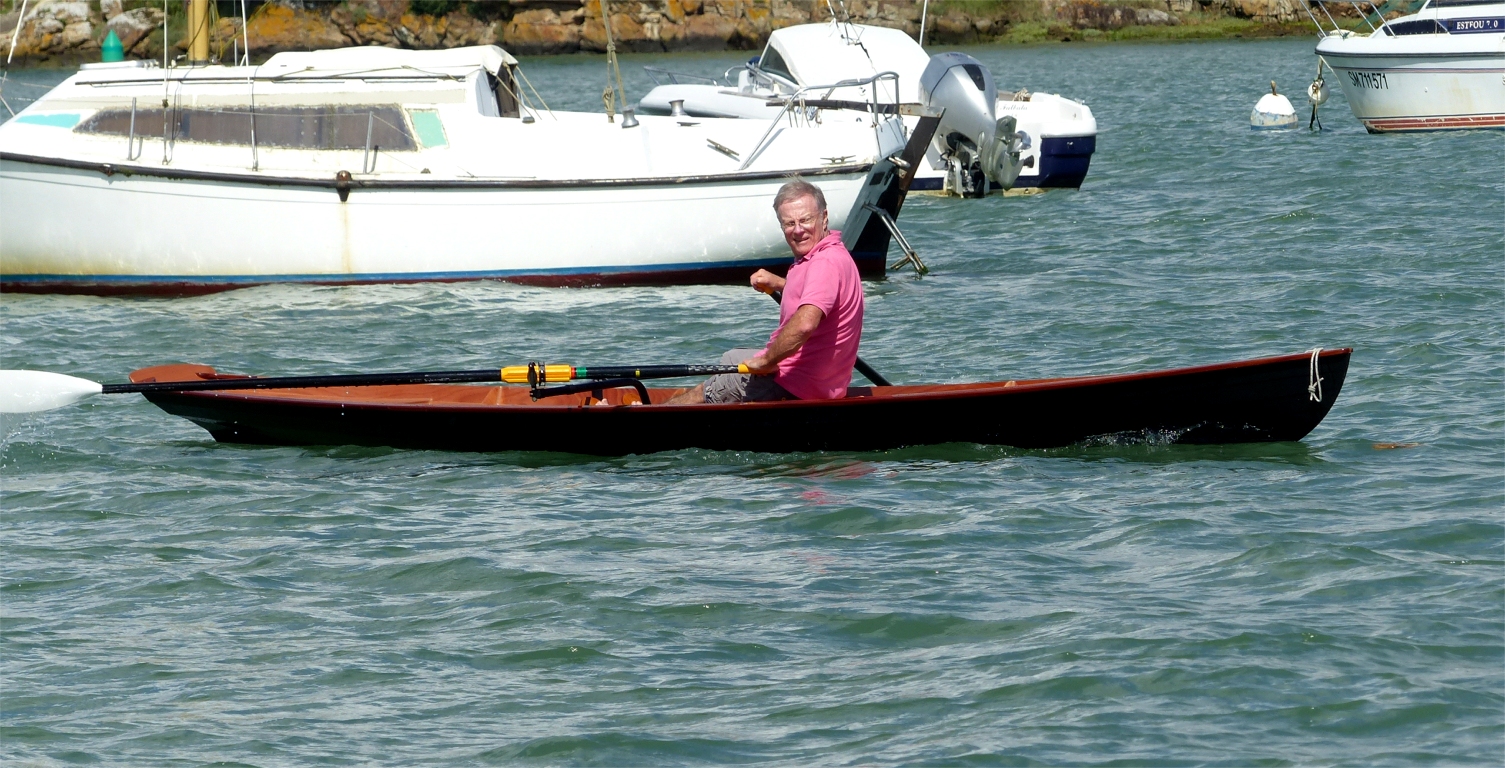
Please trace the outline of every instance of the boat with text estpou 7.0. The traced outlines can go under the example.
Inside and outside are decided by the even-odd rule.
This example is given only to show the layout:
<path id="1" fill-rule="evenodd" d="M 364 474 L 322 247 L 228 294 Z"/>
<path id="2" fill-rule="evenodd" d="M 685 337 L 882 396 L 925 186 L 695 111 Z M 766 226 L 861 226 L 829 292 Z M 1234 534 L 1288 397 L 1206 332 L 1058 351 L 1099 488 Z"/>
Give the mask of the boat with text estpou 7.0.
<path id="1" fill-rule="evenodd" d="M 894 161 L 908 141 L 902 118 L 875 108 L 865 121 L 817 128 L 793 112 L 767 121 L 616 116 L 552 111 L 528 87 L 515 58 L 493 45 L 438 51 L 407 51 L 373 47 L 277 54 L 260 66 L 181 66 L 163 70 L 143 62 L 88 65 L 0 127 L 0 288 L 6 291 L 199 293 L 273 282 L 354 283 L 504 279 L 545 285 L 741 281 L 755 268 L 788 266 L 788 251 L 770 206 L 777 188 L 794 174 L 823 189 L 832 218 L 865 275 L 882 275 L 893 221 L 881 222 L 880 209 L 897 216 L 904 175 Z"/>
<path id="2" fill-rule="evenodd" d="M 1094 150 L 1097 125 L 1091 110 L 1085 104 L 1053 94 L 997 90 L 991 70 L 966 54 L 948 53 L 932 57 L 902 30 L 836 21 L 826 23 L 797 25 L 773 31 L 763 52 L 746 64 L 727 71 L 721 80 L 674 74 L 657 68 L 647 68 L 659 83 L 637 105 L 642 113 L 757 118 L 771 117 L 785 100 L 796 94 L 807 104 L 832 105 L 866 102 L 877 88 L 884 98 L 945 108 L 947 124 L 939 128 L 910 188 L 977 196 L 990 189 L 1077 188 L 1083 183 Z M 818 87 L 825 84 L 865 80 L 885 71 L 897 74 L 897 93 L 885 90 L 891 81 L 843 87 Z M 843 115 L 827 110 L 822 122 L 829 125 L 862 120 L 861 115 Z M 1010 143 L 1011 167 L 1000 167 L 999 142 Z M 1007 131 L 996 128 L 998 119 L 1013 124 Z"/>
<path id="3" fill-rule="evenodd" d="M 1414 13 L 1386 21 L 1373 3 L 1367 4 L 1371 12 L 1365 19 L 1367 34 L 1340 28 L 1324 2 L 1317 0 L 1308 10 L 1321 36 L 1316 48 L 1320 68 L 1325 66 L 1334 73 L 1353 113 L 1370 132 L 1492 128 L 1505 128 L 1505 2 L 1473 0 L 1429 0 Z"/>

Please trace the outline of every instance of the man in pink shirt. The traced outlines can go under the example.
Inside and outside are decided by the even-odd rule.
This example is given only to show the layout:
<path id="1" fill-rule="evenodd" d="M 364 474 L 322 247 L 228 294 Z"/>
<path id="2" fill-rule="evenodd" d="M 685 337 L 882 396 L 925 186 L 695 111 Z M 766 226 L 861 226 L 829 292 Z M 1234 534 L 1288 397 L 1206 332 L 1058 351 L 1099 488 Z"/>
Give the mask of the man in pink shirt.
<path id="1" fill-rule="evenodd" d="M 790 399 L 828 399 L 845 397 L 857 356 L 863 317 L 863 295 L 857 268 L 838 231 L 829 231 L 825 197 L 819 188 L 799 179 L 781 186 L 773 205 L 795 260 L 785 278 L 760 269 L 750 277 L 751 286 L 762 292 L 783 292 L 780 323 L 763 350 L 734 349 L 722 357 L 722 364 L 745 363 L 753 375 L 718 375 L 670 400 L 667 404 L 739 402 Z"/>

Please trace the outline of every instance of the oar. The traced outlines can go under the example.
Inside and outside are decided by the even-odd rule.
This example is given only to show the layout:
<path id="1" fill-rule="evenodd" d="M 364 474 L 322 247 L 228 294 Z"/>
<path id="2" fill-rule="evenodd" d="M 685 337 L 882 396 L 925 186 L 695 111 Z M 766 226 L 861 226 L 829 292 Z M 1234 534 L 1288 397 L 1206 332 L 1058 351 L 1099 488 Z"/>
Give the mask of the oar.
<path id="1" fill-rule="evenodd" d="M 50 410 L 74 403 L 94 395 L 163 392 L 368 386 L 379 385 L 489 382 L 537 385 L 580 380 L 644 379 L 695 377 L 734 373 L 749 373 L 746 365 L 589 366 L 535 364 L 523 366 L 462 371 L 404 372 L 342 375 L 224 378 L 182 381 L 103 384 L 63 374 L 26 370 L 0 370 L 0 413 L 26 413 Z"/>
<path id="2" fill-rule="evenodd" d="M 856 360 L 855 365 L 856 370 L 874 384 L 881 386 L 892 386 L 889 381 L 880 375 L 859 356 Z M 782 304 L 782 291 L 772 291 L 768 293 L 777 303 Z"/>

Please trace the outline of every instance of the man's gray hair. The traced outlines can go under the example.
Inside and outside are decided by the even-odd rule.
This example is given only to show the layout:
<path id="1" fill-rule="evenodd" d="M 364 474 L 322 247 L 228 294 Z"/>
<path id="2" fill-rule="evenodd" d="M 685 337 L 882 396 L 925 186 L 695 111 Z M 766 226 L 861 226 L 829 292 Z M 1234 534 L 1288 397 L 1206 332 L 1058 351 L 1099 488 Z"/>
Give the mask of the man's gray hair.
<path id="1" fill-rule="evenodd" d="M 816 201 L 818 212 L 824 213 L 827 209 L 825 197 L 819 187 L 796 177 L 781 186 L 774 199 L 773 206 L 776 212 L 787 202 L 806 196 L 810 196 Z"/>

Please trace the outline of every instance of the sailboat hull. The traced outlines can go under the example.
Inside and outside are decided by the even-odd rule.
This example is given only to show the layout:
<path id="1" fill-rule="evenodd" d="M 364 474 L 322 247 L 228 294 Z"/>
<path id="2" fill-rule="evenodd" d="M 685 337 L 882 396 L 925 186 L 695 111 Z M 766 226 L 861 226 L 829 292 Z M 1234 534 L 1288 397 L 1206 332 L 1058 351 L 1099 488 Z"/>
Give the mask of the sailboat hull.
<path id="1" fill-rule="evenodd" d="M 128 167 L 56 163 L 7 155 L 0 158 L 0 196 L 7 201 L 0 290 L 18 292 L 197 294 L 277 282 L 344 284 L 492 279 L 551 286 L 741 282 L 751 270 L 787 266 L 789 252 L 767 203 L 787 177 L 783 173 L 570 183 L 474 182 L 366 184 L 341 192 L 335 182 L 142 172 Z M 801 174 L 822 188 L 833 211 L 849 212 L 854 236 L 868 221 L 861 204 L 875 200 L 884 187 L 868 188 L 870 165 L 810 169 Z M 882 275 L 885 252 L 853 253 L 864 274 Z M 67 211 L 88 211 L 88 216 L 58 215 Z"/>

